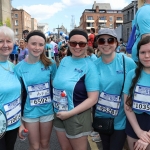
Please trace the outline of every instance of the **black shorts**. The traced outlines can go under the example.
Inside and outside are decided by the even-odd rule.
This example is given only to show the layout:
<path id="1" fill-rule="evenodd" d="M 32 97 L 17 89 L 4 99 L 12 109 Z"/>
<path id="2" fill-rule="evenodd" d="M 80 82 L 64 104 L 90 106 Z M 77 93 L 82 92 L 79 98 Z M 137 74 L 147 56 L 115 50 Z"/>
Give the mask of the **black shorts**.
<path id="1" fill-rule="evenodd" d="M 9 56 L 12 62 L 13 61 L 15 60 L 16 62 L 18 59 L 18 54 L 10 54 L 10 56 Z"/>
<path id="2" fill-rule="evenodd" d="M 137 120 L 138 123 L 141 129 L 145 131 L 149 131 L 150 129 L 150 115 L 146 113 L 138 114 L 135 113 Z M 133 129 L 128 120 L 127 118 L 126 121 L 126 127 L 125 131 L 127 135 L 135 139 L 139 139 Z"/>

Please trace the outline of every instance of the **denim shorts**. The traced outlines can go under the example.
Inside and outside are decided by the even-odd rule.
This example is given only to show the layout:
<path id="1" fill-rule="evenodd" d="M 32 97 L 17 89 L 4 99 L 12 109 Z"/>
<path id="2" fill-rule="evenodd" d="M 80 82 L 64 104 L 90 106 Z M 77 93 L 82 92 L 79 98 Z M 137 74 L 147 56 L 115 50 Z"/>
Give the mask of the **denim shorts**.
<path id="1" fill-rule="evenodd" d="M 138 123 L 141 129 L 145 131 L 149 131 L 150 129 L 150 115 L 146 113 L 138 114 L 135 113 L 137 120 Z M 131 126 L 129 121 L 128 120 L 127 118 L 126 120 L 126 127 L 125 131 L 127 135 L 135 139 L 139 139 L 133 129 L 132 126 Z"/>

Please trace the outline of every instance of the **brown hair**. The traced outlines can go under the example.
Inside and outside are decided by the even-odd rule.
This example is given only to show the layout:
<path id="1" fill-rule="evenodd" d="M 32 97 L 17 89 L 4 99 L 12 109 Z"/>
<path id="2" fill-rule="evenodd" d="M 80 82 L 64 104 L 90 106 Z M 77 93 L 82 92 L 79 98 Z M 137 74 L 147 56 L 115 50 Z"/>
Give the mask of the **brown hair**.
<path id="1" fill-rule="evenodd" d="M 51 61 L 50 59 L 46 57 L 45 52 L 45 51 L 44 49 L 41 55 L 40 54 L 40 59 L 43 64 L 44 64 L 45 68 L 46 68 L 53 63 Z M 43 32 L 39 30 L 34 30 L 30 32 L 29 33 L 27 37 L 27 42 L 28 44 L 28 40 L 29 40 L 31 36 L 37 35 L 43 38 L 46 43 L 46 38 Z"/>
<path id="2" fill-rule="evenodd" d="M 130 106 L 131 107 L 132 107 L 133 101 L 132 100 L 133 96 L 134 92 L 133 94 L 136 85 L 138 81 L 141 76 L 141 72 L 142 72 L 144 66 L 143 65 L 140 61 L 138 61 L 138 65 L 136 69 L 135 70 L 135 76 L 132 80 L 132 82 L 131 86 L 129 90 L 129 94 L 126 101 L 126 105 Z M 142 45 L 144 45 L 150 43 L 150 36 L 147 36 L 142 39 L 140 41 L 137 46 L 137 56 L 139 60 L 139 51 Z"/>

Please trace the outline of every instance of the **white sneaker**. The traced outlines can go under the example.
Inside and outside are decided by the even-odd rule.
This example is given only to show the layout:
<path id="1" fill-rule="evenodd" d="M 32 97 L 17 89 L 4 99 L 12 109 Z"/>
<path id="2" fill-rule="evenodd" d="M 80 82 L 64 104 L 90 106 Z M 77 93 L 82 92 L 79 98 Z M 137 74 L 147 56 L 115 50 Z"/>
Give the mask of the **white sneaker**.
<path id="1" fill-rule="evenodd" d="M 94 142 L 101 142 L 101 140 L 100 136 L 95 136 L 97 137 L 93 137 L 92 140 Z"/>
<path id="2" fill-rule="evenodd" d="M 90 135 L 92 137 L 99 136 L 99 133 L 94 131 L 92 131 Z"/>

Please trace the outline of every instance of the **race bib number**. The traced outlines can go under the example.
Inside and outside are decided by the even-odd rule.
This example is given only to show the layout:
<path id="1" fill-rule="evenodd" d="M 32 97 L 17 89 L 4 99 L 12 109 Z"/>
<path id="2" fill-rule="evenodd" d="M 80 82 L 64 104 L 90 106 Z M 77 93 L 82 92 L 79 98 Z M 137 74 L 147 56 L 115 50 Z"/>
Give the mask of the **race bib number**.
<path id="1" fill-rule="evenodd" d="M 68 101 L 66 92 L 63 90 L 53 89 L 53 95 L 54 93 L 53 98 L 53 104 L 54 108 L 58 111 L 68 111 Z"/>
<path id="2" fill-rule="evenodd" d="M 42 83 L 44 84 L 40 84 L 29 86 L 28 85 L 28 90 L 30 102 L 31 107 L 32 106 L 39 106 L 45 104 L 51 103 L 50 89 L 49 84 L 50 83 Z"/>
<path id="3" fill-rule="evenodd" d="M 4 109 L 6 114 L 7 121 L 7 125 L 9 126 L 13 124 L 14 124 L 20 120 L 21 116 L 21 109 L 20 98 L 19 98 L 15 100 L 14 101 L 4 105 Z"/>
<path id="4" fill-rule="evenodd" d="M 132 108 L 139 111 L 144 112 L 150 112 L 150 87 L 143 86 L 137 85 L 135 89 L 134 95 Z"/>
<path id="5" fill-rule="evenodd" d="M 103 91 L 100 95 L 97 106 L 96 107 L 97 110 L 105 113 L 111 114 L 113 116 L 117 116 L 119 111 L 120 105 L 121 105 L 120 103 L 121 101 L 120 96 L 106 93 L 104 92 Z"/>

